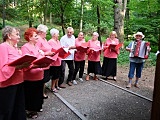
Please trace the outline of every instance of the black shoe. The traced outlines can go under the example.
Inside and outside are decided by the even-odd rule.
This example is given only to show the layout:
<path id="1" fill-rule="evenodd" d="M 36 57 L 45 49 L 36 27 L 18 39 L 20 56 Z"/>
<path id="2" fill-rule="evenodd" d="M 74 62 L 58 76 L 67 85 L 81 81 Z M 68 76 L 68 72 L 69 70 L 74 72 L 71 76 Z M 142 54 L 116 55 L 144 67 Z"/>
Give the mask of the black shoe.
<path id="1" fill-rule="evenodd" d="M 43 96 L 43 99 L 48 99 L 48 96 Z"/>

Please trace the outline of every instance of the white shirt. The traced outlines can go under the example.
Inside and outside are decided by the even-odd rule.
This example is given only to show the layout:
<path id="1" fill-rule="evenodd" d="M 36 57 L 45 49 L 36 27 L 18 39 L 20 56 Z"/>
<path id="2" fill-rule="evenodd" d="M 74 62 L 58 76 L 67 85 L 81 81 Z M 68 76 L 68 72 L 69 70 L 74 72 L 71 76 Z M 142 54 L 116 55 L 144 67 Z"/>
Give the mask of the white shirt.
<path id="1" fill-rule="evenodd" d="M 66 35 L 64 35 L 60 40 L 61 46 L 63 47 L 67 47 L 68 48 L 72 46 L 75 46 L 75 36 L 73 35 L 72 34 L 71 38 L 67 38 L 69 37 Z M 68 58 L 62 59 L 65 60 L 74 60 L 74 54 L 75 50 L 73 49 L 68 51 L 72 54 L 67 57 Z"/>

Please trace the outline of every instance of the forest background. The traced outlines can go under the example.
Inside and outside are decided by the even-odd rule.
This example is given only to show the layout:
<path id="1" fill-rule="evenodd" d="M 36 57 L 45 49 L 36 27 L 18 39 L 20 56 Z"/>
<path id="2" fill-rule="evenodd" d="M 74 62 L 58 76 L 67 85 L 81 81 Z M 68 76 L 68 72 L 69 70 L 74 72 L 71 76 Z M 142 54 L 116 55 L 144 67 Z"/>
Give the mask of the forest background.
<path id="1" fill-rule="evenodd" d="M 156 55 L 155 57 L 155 52 L 160 49 L 159 46 L 160 42 L 160 0 L 0 0 L 0 29 L 7 25 L 10 25 L 22 28 L 27 25 L 27 27 L 37 27 L 40 23 L 45 24 L 49 27 L 49 29 L 53 28 L 57 28 L 60 32 L 60 37 L 65 34 L 65 30 L 68 26 L 72 26 L 75 31 L 74 35 L 77 37 L 79 31 L 83 31 L 85 34 L 85 38 L 87 42 L 91 38 L 91 34 L 96 31 L 100 34 L 99 39 L 100 41 L 104 42 L 108 36 L 111 31 L 114 30 L 117 32 L 119 41 L 124 43 L 124 49 L 128 45 L 131 40 L 133 40 L 133 34 L 140 30 L 145 36 L 145 41 L 150 41 L 152 50 L 148 60 L 149 65 L 155 65 Z M 122 64 L 128 62 L 128 53 L 123 49 L 122 49 L 118 59 L 118 63 Z M 47 37 L 48 41 L 51 38 L 48 30 Z"/>

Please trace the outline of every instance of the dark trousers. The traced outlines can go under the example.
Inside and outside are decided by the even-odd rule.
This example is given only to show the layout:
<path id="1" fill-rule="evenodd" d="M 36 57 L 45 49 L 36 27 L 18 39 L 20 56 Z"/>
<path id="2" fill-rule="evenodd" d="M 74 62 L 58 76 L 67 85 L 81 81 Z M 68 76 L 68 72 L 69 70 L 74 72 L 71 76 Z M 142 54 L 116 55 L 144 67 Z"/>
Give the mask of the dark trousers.
<path id="1" fill-rule="evenodd" d="M 82 61 L 74 61 L 75 65 L 74 75 L 73 76 L 73 80 L 77 79 L 76 78 L 76 76 L 79 70 L 79 78 L 82 78 L 84 71 L 85 60 Z"/>
<path id="2" fill-rule="evenodd" d="M 43 99 L 43 92 L 44 82 L 41 80 L 37 80 L 39 81 L 25 81 L 24 84 L 25 100 L 25 106 L 26 110 L 31 111 L 40 111 L 38 110 L 42 109 Z"/>
<path id="3" fill-rule="evenodd" d="M 74 71 L 74 67 L 73 60 L 62 60 L 61 67 L 62 67 L 59 81 L 59 85 L 61 85 L 64 81 L 65 75 L 65 71 L 66 63 L 68 65 L 69 71 L 67 80 L 67 84 L 70 80 L 71 82 L 73 77 Z"/>
<path id="4" fill-rule="evenodd" d="M 26 120 L 25 106 L 24 93 L 24 88 L 23 83 L 15 85 L 14 85 L 3 88 L 0 88 L 0 120 Z"/>

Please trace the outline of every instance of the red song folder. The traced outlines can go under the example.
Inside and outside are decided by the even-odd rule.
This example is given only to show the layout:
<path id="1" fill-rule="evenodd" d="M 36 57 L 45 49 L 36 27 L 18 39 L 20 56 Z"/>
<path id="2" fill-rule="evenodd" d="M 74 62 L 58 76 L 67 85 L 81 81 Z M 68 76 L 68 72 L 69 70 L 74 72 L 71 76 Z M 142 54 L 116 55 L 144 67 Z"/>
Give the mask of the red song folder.
<path id="1" fill-rule="evenodd" d="M 60 49 L 56 50 L 52 48 L 52 50 L 50 51 L 55 52 L 55 54 L 59 53 L 58 56 L 63 59 L 64 59 L 70 55 L 71 54 L 68 49 L 69 48 L 61 48 L 63 47 L 59 48 Z"/>
<path id="2" fill-rule="evenodd" d="M 119 43 L 115 48 L 116 49 L 120 49 L 123 45 L 123 43 Z"/>
<path id="3" fill-rule="evenodd" d="M 87 52 L 88 48 L 89 50 L 88 42 L 84 42 L 86 43 L 82 43 L 81 46 L 77 46 L 76 49 L 79 51 L 83 52 Z"/>
<path id="4" fill-rule="evenodd" d="M 89 48 L 95 52 L 98 52 L 103 49 L 99 47 L 100 48 Z"/>
<path id="5" fill-rule="evenodd" d="M 39 65 L 46 63 L 46 64 L 50 64 L 55 60 L 49 57 L 45 56 L 45 57 L 40 58 L 33 61 L 32 64 Z"/>
<path id="6" fill-rule="evenodd" d="M 109 48 L 113 48 L 118 49 L 122 47 L 123 43 L 119 43 L 118 45 L 112 44 L 109 45 Z"/>
<path id="7" fill-rule="evenodd" d="M 36 57 L 29 55 L 25 55 L 16 60 L 8 64 L 10 66 L 14 66 L 21 65 L 26 62 L 30 62 L 30 63 L 36 59 L 38 59 Z"/>

